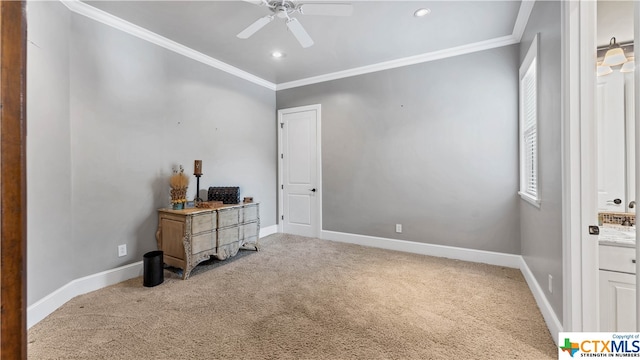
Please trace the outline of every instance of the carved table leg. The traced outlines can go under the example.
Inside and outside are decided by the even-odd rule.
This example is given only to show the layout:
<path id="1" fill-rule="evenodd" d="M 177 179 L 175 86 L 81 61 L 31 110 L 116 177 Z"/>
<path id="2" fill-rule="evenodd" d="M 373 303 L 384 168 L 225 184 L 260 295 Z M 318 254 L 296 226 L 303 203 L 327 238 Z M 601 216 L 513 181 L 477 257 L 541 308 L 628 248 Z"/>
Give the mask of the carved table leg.
<path id="1" fill-rule="evenodd" d="M 192 224 L 192 217 L 188 216 L 186 219 L 185 228 L 185 232 L 183 236 L 183 246 L 184 252 L 185 266 L 183 270 L 183 280 L 186 280 L 189 276 L 192 270 L 196 266 L 193 264 L 192 251 L 192 246 L 190 236 L 191 228 Z"/>

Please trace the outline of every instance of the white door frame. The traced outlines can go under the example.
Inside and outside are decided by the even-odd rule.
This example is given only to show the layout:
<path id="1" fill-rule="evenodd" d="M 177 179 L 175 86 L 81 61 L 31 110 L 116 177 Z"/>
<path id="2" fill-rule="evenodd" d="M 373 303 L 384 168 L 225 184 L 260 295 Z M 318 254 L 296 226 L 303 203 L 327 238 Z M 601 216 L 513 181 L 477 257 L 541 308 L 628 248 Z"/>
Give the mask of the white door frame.
<path id="1" fill-rule="evenodd" d="M 597 4 L 594 0 L 564 1 L 562 7 L 562 21 L 563 111 L 562 132 L 563 208 L 563 331 L 597 331 L 599 326 L 598 314 L 597 288 L 596 284 L 597 272 L 597 238 L 588 234 L 588 225 L 597 224 L 596 187 L 597 173 L 594 165 L 595 153 L 595 64 Z M 640 107 L 636 106 L 635 116 L 636 162 L 636 194 L 640 194 L 640 111 Z M 640 5 L 636 2 L 634 6 L 634 39 L 640 39 Z M 636 296 L 636 327 L 640 332 L 640 296 Z M 635 89 L 640 89 L 640 69 L 637 65 L 634 77 Z M 636 263 L 636 285 L 640 274 L 640 262 Z M 635 91 L 635 102 L 640 105 L 640 91 Z M 640 59 L 640 45 L 635 50 L 635 56 Z M 636 258 L 640 259 L 640 246 L 636 246 Z M 640 239 L 640 227 L 636 227 L 636 238 Z"/>
<path id="2" fill-rule="evenodd" d="M 284 211 L 283 207 L 284 201 L 283 180 L 283 155 L 284 153 L 282 137 L 282 129 L 281 125 L 283 115 L 289 113 L 313 110 L 317 112 L 316 131 L 316 148 L 317 166 L 316 170 L 317 178 L 317 198 L 316 221 L 318 222 L 317 233 L 315 236 L 319 238 L 322 232 L 322 199 L 323 189 L 322 184 L 321 129 L 321 104 L 315 104 L 313 105 L 303 106 L 278 110 L 277 126 L 278 136 L 278 220 L 278 232 L 283 233 L 283 226 L 282 219 L 284 215 Z"/>
<path id="3" fill-rule="evenodd" d="M 562 191 L 563 244 L 563 331 L 598 331 L 598 317 L 597 274 L 597 236 L 588 234 L 588 225 L 597 225 L 596 160 L 595 98 L 596 88 L 595 63 L 596 35 L 596 2 L 587 0 L 562 1 L 561 29 L 562 33 L 562 124 Z"/>
<path id="4" fill-rule="evenodd" d="M 640 196 L 640 68 L 636 63 L 634 75 L 634 100 L 635 104 L 634 109 L 635 135 L 635 197 Z M 638 277 L 640 273 L 640 261 L 636 261 L 636 331 L 640 331 L 640 297 L 638 294 L 637 288 L 640 284 Z M 640 41 L 640 5 L 638 2 L 634 2 L 634 39 Z M 640 59 L 640 46 L 634 46 L 634 53 L 635 57 Z M 640 248 L 636 240 L 636 259 L 640 259 Z M 636 223 L 636 239 L 640 239 L 640 228 Z M 640 216 L 640 211 L 636 210 L 636 214 Z"/>

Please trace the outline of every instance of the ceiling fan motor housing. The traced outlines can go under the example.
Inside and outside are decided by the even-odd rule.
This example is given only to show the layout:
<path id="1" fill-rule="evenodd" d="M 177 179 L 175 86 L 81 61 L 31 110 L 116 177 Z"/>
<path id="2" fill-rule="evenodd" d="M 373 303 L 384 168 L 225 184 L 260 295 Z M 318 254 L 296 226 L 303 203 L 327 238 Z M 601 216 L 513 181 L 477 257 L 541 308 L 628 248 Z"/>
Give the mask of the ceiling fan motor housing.
<path id="1" fill-rule="evenodd" d="M 286 26 L 295 37 L 303 48 L 311 47 L 314 43 L 312 39 L 298 20 L 291 16 L 295 13 L 317 15 L 346 16 L 350 16 L 353 10 L 352 4 L 336 3 L 324 3 L 297 4 L 289 0 L 262 0 L 261 5 L 267 7 L 271 10 L 272 14 L 259 18 L 238 34 L 237 38 L 246 39 L 272 21 L 277 17 L 281 19 L 286 19 Z"/>
<path id="2" fill-rule="evenodd" d="M 293 2 L 289 1 L 280 1 L 274 0 L 269 2 L 269 6 L 271 10 L 277 17 L 282 18 L 286 18 L 297 10 L 296 6 Z"/>

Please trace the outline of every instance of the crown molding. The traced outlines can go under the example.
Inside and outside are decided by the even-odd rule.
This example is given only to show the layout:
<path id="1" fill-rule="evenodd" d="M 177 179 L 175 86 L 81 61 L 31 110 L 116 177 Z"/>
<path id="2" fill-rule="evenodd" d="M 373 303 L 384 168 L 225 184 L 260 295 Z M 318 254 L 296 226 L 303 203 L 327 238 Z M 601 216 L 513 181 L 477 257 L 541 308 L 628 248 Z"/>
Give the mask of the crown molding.
<path id="1" fill-rule="evenodd" d="M 107 25 L 154 44 L 220 70 L 271 90 L 276 90 L 275 84 L 204 54 L 134 24 L 96 8 L 78 0 L 59 0 L 71 11 Z"/>
<path id="2" fill-rule="evenodd" d="M 536 0 L 522 0 L 512 34 L 479 42 L 389 61 L 345 70 L 278 84 L 273 83 L 249 73 L 190 48 L 115 16 L 87 4 L 79 0 L 60 0 L 67 8 L 76 13 L 92 19 L 192 59 L 274 91 L 283 90 L 323 82 L 401 67 L 476 52 L 519 43 L 526 27 Z"/>
<path id="3" fill-rule="evenodd" d="M 276 85 L 276 90 L 283 90 L 312 84 L 344 78 L 401 67 L 470 53 L 511 45 L 519 42 L 511 35 L 501 37 L 437 51 L 375 64 L 327 74 L 307 78 L 279 84 Z"/>
<path id="4" fill-rule="evenodd" d="M 514 27 L 512 34 L 517 41 L 520 42 L 533 9 L 535 4 L 535 0 L 522 0 L 516 21 Z"/>
<path id="5" fill-rule="evenodd" d="M 394 60 L 332 73 L 307 78 L 278 84 L 276 86 L 277 91 L 333 80 L 401 67 L 475 52 L 515 44 L 520 42 L 532 11 L 536 0 L 522 0 L 520 6 L 513 30 L 511 35 L 496 38 L 461 46 Z"/>

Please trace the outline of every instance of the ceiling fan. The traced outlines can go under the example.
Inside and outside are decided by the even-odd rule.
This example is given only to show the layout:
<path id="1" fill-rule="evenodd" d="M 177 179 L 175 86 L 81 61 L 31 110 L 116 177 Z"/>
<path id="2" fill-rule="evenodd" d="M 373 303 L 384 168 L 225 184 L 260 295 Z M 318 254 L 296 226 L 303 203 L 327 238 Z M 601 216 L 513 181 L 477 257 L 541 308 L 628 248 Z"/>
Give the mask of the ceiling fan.
<path id="1" fill-rule="evenodd" d="M 286 19 L 286 24 L 288 28 L 304 49 L 311 46 L 315 43 L 298 20 L 291 15 L 298 13 L 304 15 L 350 16 L 353 11 L 353 5 L 345 3 L 309 3 L 297 4 L 292 1 L 284 0 L 262 0 L 258 5 L 268 7 L 272 14 L 260 18 L 246 28 L 237 35 L 238 38 L 247 39 L 263 27 L 272 21 L 277 17 L 282 19 Z M 256 1 L 248 1 L 254 3 Z"/>

